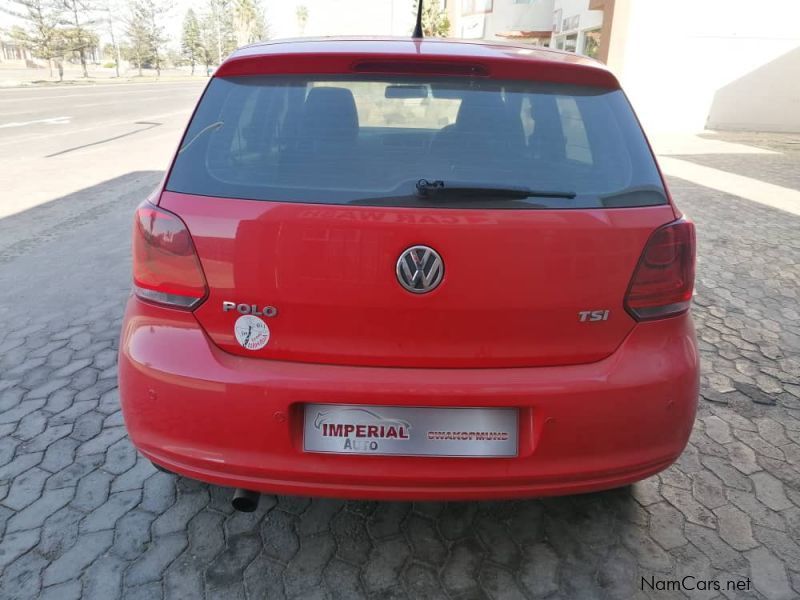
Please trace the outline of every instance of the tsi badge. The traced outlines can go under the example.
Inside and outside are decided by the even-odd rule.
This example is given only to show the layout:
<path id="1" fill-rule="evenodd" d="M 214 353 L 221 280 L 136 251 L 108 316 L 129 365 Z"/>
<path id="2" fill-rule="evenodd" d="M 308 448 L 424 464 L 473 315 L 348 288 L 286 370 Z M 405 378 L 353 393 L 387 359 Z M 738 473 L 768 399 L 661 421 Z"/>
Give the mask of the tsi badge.
<path id="1" fill-rule="evenodd" d="M 580 322 L 595 322 L 604 321 L 608 320 L 610 310 L 592 310 L 590 311 L 580 311 L 578 314 Z"/>
<path id="2" fill-rule="evenodd" d="M 237 303 L 229 301 L 222 301 L 222 308 L 223 312 L 229 312 L 234 310 L 243 315 L 248 315 L 269 317 L 273 317 L 277 316 L 278 312 L 277 308 L 273 306 L 264 306 L 261 308 L 256 304 L 251 304 Z"/>

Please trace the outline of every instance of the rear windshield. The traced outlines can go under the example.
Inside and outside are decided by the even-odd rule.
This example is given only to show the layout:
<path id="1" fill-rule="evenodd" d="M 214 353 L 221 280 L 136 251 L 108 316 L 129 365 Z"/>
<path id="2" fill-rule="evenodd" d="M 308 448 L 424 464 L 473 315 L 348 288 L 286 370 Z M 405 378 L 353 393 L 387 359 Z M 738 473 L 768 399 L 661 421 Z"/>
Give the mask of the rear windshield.
<path id="1" fill-rule="evenodd" d="M 642 206 L 666 203 L 664 191 L 649 148 L 622 92 L 549 83 L 456 79 L 275 77 L 216 78 L 210 82 L 183 140 L 166 187 L 170 191 L 220 197 L 310 203 L 409 206 L 439 203 L 447 207 L 569 208 Z M 448 186 L 490 188 L 514 187 L 562 192 L 575 197 L 533 197 L 522 199 L 485 194 L 472 197 L 419 198 L 418 181 L 443 182 Z"/>

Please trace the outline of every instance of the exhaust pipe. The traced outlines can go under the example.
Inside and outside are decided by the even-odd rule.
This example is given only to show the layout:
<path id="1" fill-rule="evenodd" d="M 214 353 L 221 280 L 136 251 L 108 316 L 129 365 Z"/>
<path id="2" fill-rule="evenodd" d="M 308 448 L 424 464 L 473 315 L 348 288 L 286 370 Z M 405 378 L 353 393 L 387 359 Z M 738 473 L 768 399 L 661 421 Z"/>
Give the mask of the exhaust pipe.
<path id="1" fill-rule="evenodd" d="M 235 490 L 232 500 L 232 505 L 235 510 L 242 512 L 251 512 L 255 511 L 258 505 L 260 497 L 260 493 L 239 488 Z"/>

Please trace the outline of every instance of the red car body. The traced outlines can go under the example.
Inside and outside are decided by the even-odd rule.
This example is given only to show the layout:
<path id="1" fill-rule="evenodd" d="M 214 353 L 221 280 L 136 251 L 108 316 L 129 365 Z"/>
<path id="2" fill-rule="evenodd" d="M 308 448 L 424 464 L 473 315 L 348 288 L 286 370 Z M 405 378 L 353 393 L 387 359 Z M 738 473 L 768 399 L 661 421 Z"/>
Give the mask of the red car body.
<path id="1" fill-rule="evenodd" d="M 330 192 L 313 187 L 306 202 L 283 189 L 263 193 L 237 180 L 245 169 L 268 163 L 270 153 L 256 152 L 261 141 L 236 140 L 259 126 L 255 115 L 227 139 L 227 124 L 248 110 L 247 103 L 220 92 L 219 110 L 205 121 L 203 103 L 214 102 L 214 85 L 270 86 L 273 77 L 315 78 L 338 90 L 349 86 L 358 101 L 361 78 L 374 86 L 390 77 L 380 98 L 401 97 L 401 110 L 420 115 L 433 106 L 470 102 L 463 91 L 482 84 L 487 90 L 502 82 L 506 107 L 513 104 L 516 85 L 543 84 L 544 108 L 550 96 L 568 97 L 576 85 L 588 140 L 594 126 L 588 116 L 596 95 L 613 94 L 616 103 L 624 102 L 617 81 L 602 65 L 567 53 L 491 44 L 427 40 L 308 40 L 251 46 L 234 53 L 215 73 L 164 183 L 138 211 L 134 229 L 134 294 L 129 299 L 120 343 L 120 396 L 130 439 L 147 458 L 168 470 L 211 483 L 269 493 L 378 499 L 466 499 L 550 496 L 619 487 L 664 470 L 683 452 L 696 414 L 699 361 L 689 308 L 694 274 L 694 228 L 673 205 L 650 151 L 640 136 L 664 201 L 638 200 L 621 206 L 616 199 L 581 205 L 579 192 L 568 209 L 542 201 L 540 205 L 386 203 L 372 198 L 326 203 L 325 194 L 337 195 L 344 184 L 332 174 Z M 389 169 L 382 157 L 369 169 L 370 155 L 404 143 L 400 163 L 423 138 L 425 152 L 449 134 L 364 125 L 368 115 L 358 102 L 359 135 L 377 135 L 360 172 Z M 418 244 L 436 250 L 442 262 L 439 280 L 426 294 L 397 283 L 403 279 L 399 257 Z M 429 409 L 478 409 L 467 430 L 425 431 L 426 415 L 441 414 L 446 425 L 454 412 Z M 587 150 L 569 147 L 571 134 L 582 131 L 561 112 L 560 157 L 584 170 Z M 350 118 L 350 91 L 315 94 L 326 98 L 327 121 Z M 319 148 L 343 145 L 339 129 L 302 156 L 303 165 L 324 165 Z M 309 120 L 315 82 L 300 86 L 292 79 L 275 98 L 288 99 L 299 88 Z M 317 431 L 336 431 L 335 451 L 321 451 L 306 438 Z M 420 435 L 438 449 L 405 453 L 403 442 Z M 492 409 L 504 409 L 514 425 L 497 434 Z M 357 412 L 352 425 L 344 418 L 323 430 L 320 423 L 343 410 Z M 198 168 L 215 174 L 214 184 L 187 184 Z M 533 149 L 536 128 L 523 144 L 535 165 L 547 152 Z M 217 195 L 213 186 L 236 180 L 242 191 Z M 603 167 L 601 153 L 593 152 L 586 177 Z M 493 444 L 513 440 L 513 452 L 496 456 Z M 535 126 L 547 132 L 546 111 L 538 109 Z M 403 407 L 416 407 L 412 425 L 403 418 Z M 257 328 L 240 335 L 240 317 Z M 212 160 L 215 144 L 224 149 L 224 161 Z M 455 87 L 436 93 L 439 80 Z M 524 116 L 528 91 L 519 91 Z"/>

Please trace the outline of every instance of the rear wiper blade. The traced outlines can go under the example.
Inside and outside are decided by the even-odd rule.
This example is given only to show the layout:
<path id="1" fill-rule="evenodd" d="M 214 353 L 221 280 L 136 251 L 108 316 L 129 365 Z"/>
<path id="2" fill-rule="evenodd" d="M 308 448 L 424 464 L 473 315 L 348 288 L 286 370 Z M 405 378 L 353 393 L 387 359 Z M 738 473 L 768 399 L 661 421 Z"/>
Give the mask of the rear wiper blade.
<path id="1" fill-rule="evenodd" d="M 535 197 L 574 199 L 577 193 L 570 191 L 536 190 L 520 186 L 506 186 L 500 187 L 496 186 L 444 181 L 440 180 L 429 181 L 421 178 L 416 184 L 417 196 L 421 198 L 430 198 L 451 196 L 460 199 L 467 199 L 471 197 L 484 198 L 488 197 L 521 199 Z"/>

